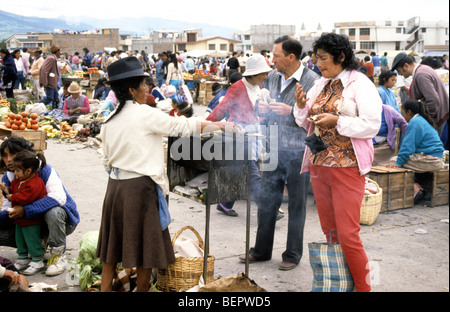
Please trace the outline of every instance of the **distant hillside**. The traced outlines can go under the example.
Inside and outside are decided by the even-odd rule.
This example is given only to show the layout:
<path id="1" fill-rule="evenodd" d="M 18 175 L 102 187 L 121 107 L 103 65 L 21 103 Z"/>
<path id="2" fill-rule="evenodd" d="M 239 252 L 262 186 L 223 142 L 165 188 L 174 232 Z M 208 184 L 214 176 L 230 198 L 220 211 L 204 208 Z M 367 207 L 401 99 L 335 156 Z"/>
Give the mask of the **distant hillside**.
<path id="1" fill-rule="evenodd" d="M 132 24 L 128 18 L 120 19 L 105 19 L 82 17 L 75 21 L 71 21 L 63 17 L 53 18 L 28 17 L 10 13 L 0 10 L 0 40 L 5 39 L 14 34 L 23 34 L 29 32 L 52 32 L 56 29 L 79 30 L 86 30 L 106 28 L 119 28 L 120 34 L 143 35 L 147 35 L 156 30 L 179 30 L 197 28 L 202 28 L 204 37 L 219 36 L 227 38 L 231 38 L 233 33 L 238 29 L 200 23 L 192 23 L 181 21 L 171 20 L 153 17 L 133 18 Z"/>
<path id="2" fill-rule="evenodd" d="M 48 18 L 30 17 L 18 15 L 6 12 L 0 10 L 0 39 L 5 39 L 9 37 L 14 34 L 24 34 L 28 32 L 53 32 L 54 29 L 86 30 L 91 29 L 96 29 L 92 25 L 84 24 L 85 23 L 75 26 L 67 24 L 66 20 L 61 18 Z"/>

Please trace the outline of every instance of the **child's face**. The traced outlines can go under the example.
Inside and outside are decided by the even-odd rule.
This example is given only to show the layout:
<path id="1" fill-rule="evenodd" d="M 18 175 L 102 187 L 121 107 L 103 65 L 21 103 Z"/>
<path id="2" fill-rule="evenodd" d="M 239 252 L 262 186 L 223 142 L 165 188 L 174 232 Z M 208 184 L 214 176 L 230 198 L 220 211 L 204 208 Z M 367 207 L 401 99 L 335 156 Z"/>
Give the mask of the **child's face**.
<path id="1" fill-rule="evenodd" d="M 14 169 L 14 173 L 17 178 L 22 181 L 27 180 L 31 175 L 32 170 L 30 169 L 24 169 L 26 170 L 16 167 Z"/>

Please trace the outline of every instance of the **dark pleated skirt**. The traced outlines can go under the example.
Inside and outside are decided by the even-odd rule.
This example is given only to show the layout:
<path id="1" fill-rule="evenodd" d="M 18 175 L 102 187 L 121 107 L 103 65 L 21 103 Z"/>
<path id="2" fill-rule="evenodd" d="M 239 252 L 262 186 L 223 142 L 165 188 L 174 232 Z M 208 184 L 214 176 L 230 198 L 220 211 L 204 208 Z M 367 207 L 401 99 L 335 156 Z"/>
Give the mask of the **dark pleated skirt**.
<path id="1" fill-rule="evenodd" d="M 120 180 L 109 179 L 103 206 L 102 216 L 96 256 L 100 258 L 101 262 L 112 264 L 122 262 L 123 267 L 130 268 L 141 266 L 145 268 L 158 268 L 163 269 L 175 262 L 173 247 L 168 229 L 161 231 L 159 216 L 157 191 L 155 182 L 149 176 L 130 179 Z"/>

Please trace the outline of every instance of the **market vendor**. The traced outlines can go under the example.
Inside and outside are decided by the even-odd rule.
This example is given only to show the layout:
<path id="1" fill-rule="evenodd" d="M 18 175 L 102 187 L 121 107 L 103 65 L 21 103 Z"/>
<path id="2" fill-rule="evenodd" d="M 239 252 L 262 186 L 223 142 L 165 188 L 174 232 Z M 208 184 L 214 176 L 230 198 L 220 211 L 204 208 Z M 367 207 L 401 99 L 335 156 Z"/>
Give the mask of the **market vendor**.
<path id="1" fill-rule="evenodd" d="M 164 204 L 169 191 L 169 182 L 165 170 L 163 143 L 163 136 L 189 136 L 207 131 L 222 130 L 234 130 L 236 125 L 231 123 L 214 123 L 202 122 L 193 118 L 173 118 L 159 109 L 155 109 L 146 104 L 146 97 L 148 90 L 145 79 L 149 75 L 144 72 L 138 58 L 129 57 L 116 61 L 108 67 L 109 82 L 119 102 L 117 108 L 103 123 L 100 134 L 103 145 L 103 162 L 109 175 L 108 183 L 104 201 L 96 256 L 100 258 L 102 265 L 101 291 L 112 291 L 112 283 L 117 263 L 121 262 L 124 268 L 137 268 L 137 292 L 148 292 L 152 268 L 164 269 L 175 261 L 175 257 L 169 231 L 167 225 L 161 225 L 159 203 Z"/>
<path id="2" fill-rule="evenodd" d="M 69 124 L 77 122 L 75 121 L 80 115 L 89 113 L 90 109 L 89 100 L 85 95 L 80 95 L 81 89 L 78 83 L 72 82 L 69 87 L 68 91 L 71 95 L 64 102 L 63 112 L 64 114 L 63 120 L 67 119 L 70 121 Z"/>
<path id="3" fill-rule="evenodd" d="M 437 131 L 435 129 L 435 124 L 426 107 L 424 102 L 413 100 L 408 100 L 402 107 L 402 113 L 408 125 L 404 139 L 401 147 L 398 156 L 392 158 L 390 163 L 385 166 L 389 168 L 401 167 L 413 170 L 417 173 L 431 172 L 440 170 L 443 166 L 443 156 L 444 148 Z M 415 195 L 414 202 L 418 203 L 421 199 L 425 197 L 425 190 L 415 176 L 415 186 L 414 184 Z"/>
<path id="4" fill-rule="evenodd" d="M 249 133 L 261 133 L 260 126 L 260 119 L 257 115 L 255 109 L 259 100 L 262 100 L 263 94 L 262 86 L 267 77 L 267 75 L 271 70 L 264 58 L 261 54 L 256 54 L 249 58 L 247 62 L 246 71 L 242 74 L 243 78 L 230 86 L 222 101 L 213 109 L 211 113 L 206 119 L 212 121 L 217 121 L 222 120 L 228 112 L 230 116 L 229 120 L 238 123 Z M 257 139 L 252 146 L 251 179 L 251 183 L 252 197 L 256 202 L 259 195 L 261 180 L 257 163 L 258 157 L 261 151 L 262 141 Z M 216 209 L 228 216 L 237 216 L 238 214 L 232 209 L 235 202 L 224 202 L 217 205 Z M 234 72 L 230 77 L 234 75 L 239 72 Z"/>

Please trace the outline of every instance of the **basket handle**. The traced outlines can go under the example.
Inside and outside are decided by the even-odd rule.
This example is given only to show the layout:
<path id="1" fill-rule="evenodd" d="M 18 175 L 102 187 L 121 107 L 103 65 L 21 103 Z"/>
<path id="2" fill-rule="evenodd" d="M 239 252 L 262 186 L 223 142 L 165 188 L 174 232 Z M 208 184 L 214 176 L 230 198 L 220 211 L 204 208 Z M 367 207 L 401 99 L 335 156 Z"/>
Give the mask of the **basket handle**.
<path id="1" fill-rule="evenodd" d="M 109 110 L 101 110 L 97 112 L 97 117 L 95 118 L 103 117 L 102 114 L 104 112 L 110 112 L 111 114 L 111 111 Z"/>
<path id="2" fill-rule="evenodd" d="M 174 236 L 172 239 L 172 245 L 174 245 L 176 240 L 180 235 L 182 232 L 188 229 L 192 231 L 196 236 L 198 239 L 199 244 L 200 248 L 204 250 L 204 244 L 202 239 L 198 232 L 192 227 L 190 226 L 185 226 L 179 230 Z"/>

